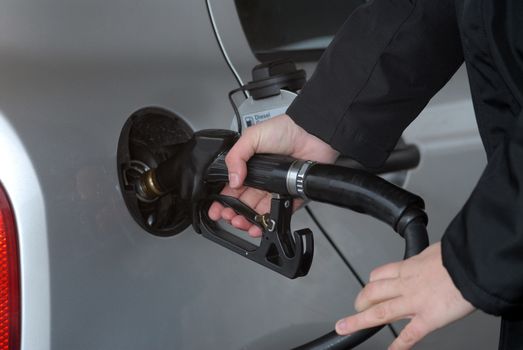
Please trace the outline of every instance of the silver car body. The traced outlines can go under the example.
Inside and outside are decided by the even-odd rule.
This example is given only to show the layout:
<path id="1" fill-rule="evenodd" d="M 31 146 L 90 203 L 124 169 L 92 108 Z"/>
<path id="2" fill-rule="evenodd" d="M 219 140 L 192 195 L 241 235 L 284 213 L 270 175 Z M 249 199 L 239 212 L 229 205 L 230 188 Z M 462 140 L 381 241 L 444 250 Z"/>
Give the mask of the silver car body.
<path id="1" fill-rule="evenodd" d="M 153 0 L 148 2 L 133 0 L 0 0 L 0 180 L 10 196 L 16 217 L 20 244 L 22 296 L 22 350 L 145 349 L 284 349 L 300 344 L 333 328 L 334 320 L 353 312 L 352 303 L 361 286 L 305 210 L 294 215 L 293 227 L 309 227 L 315 232 L 316 252 L 310 275 L 296 280 L 287 279 L 234 254 L 194 233 L 190 228 L 175 237 L 161 238 L 147 234 L 135 223 L 127 211 L 120 192 L 115 158 L 119 134 L 128 116 L 143 106 L 158 106 L 174 111 L 196 129 L 230 127 L 233 115 L 226 94 L 238 85 L 223 57 L 213 31 L 213 20 L 232 66 L 244 82 L 249 80 L 250 69 L 257 63 L 246 41 L 232 0 L 196 1 Z M 422 160 L 417 169 L 399 175 L 404 186 L 425 198 L 430 219 L 430 239 L 435 242 L 468 196 L 486 162 L 474 119 L 465 72 L 461 69 L 404 134 L 405 141 L 418 145 Z M 401 258 L 402 241 L 383 225 L 368 218 L 328 205 L 313 203 L 309 207 L 360 276 L 366 277 L 374 266 Z M 473 316 L 428 336 L 419 348 L 490 349 L 496 346 L 498 330 L 497 320 L 477 311 Z M 365 349 L 383 348 L 394 339 L 387 327 L 360 348 Z M 314 62 L 303 64 L 309 74 L 314 70 Z M 212 22 L 207 14 L 207 5 L 211 5 Z"/>

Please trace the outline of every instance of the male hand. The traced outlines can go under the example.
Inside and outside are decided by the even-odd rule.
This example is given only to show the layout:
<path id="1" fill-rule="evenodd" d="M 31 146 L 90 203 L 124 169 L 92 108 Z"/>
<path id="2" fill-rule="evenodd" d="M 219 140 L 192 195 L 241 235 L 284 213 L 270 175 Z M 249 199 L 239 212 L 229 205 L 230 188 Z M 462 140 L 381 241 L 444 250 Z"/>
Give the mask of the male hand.
<path id="1" fill-rule="evenodd" d="M 370 281 L 359 294 L 355 302 L 355 308 L 359 313 L 336 322 L 336 330 L 338 334 L 345 335 L 353 333 L 359 330 L 396 321 L 405 318 L 412 319 L 390 346 L 389 350 L 398 350 L 409 349 L 429 333 L 469 314 L 475 309 L 469 302 L 464 299 L 453 283 L 442 263 L 440 242 L 430 246 L 418 255 L 403 261 L 384 265 L 372 271 L 370 275 Z"/>
<path id="2" fill-rule="evenodd" d="M 247 174 L 246 162 L 256 153 L 266 153 L 288 155 L 296 158 L 316 161 L 324 163 L 333 163 L 339 154 L 327 144 L 318 138 L 310 134 L 294 123 L 288 115 L 282 115 L 246 129 L 241 137 L 228 153 L 225 160 L 229 173 L 229 185 L 223 189 L 222 194 L 236 197 L 262 215 L 270 210 L 270 194 L 264 191 L 242 186 L 244 180 Z M 252 224 L 229 208 L 225 208 L 218 203 L 213 203 L 209 210 L 209 217 L 214 220 L 224 219 L 228 221 L 235 227 L 246 231 L 255 238 L 261 235 L 261 230 L 256 226 Z M 300 204 L 295 203 L 295 207 Z"/>

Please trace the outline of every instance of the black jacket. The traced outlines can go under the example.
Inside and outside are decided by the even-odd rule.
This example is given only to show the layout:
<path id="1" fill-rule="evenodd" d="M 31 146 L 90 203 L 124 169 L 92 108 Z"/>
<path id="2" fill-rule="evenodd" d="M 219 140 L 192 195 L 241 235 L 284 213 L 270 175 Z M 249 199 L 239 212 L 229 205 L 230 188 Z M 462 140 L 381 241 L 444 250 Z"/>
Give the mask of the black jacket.
<path id="1" fill-rule="evenodd" d="M 488 164 L 469 199 L 451 223 L 442 239 L 443 262 L 457 287 L 468 301 L 485 312 L 503 317 L 500 348 L 510 349 L 523 348 L 523 58 L 523 0 L 373 0 L 357 9 L 344 24 L 322 57 L 314 74 L 287 112 L 303 128 L 329 143 L 342 153 L 370 167 L 379 166 L 387 158 L 403 131 L 427 104 L 430 99 L 450 78 L 462 63 L 466 63 L 477 121 L 488 159 Z"/>

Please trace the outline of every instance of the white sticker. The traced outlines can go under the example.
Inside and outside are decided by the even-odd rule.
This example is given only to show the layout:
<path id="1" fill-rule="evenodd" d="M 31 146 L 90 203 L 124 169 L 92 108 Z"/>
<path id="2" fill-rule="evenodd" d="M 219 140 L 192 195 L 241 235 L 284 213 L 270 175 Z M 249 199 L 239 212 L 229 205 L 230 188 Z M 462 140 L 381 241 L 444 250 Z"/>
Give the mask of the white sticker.
<path id="1" fill-rule="evenodd" d="M 257 124 L 279 115 L 284 114 L 287 108 L 288 107 L 279 107 L 281 108 L 277 108 L 260 112 L 249 114 L 243 116 L 243 125 L 247 127 L 249 127 Z"/>

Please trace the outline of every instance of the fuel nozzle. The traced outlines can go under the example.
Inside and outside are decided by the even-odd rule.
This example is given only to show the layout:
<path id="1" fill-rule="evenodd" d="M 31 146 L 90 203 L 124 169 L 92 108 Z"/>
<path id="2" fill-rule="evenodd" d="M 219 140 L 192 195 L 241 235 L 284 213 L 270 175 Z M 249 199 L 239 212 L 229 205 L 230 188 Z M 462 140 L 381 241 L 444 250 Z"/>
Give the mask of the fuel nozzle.
<path id="1" fill-rule="evenodd" d="M 227 152 L 237 140 L 238 133 L 225 130 L 203 130 L 195 133 L 189 141 L 180 145 L 173 156 L 144 173 L 135 184 L 136 197 L 140 200 L 146 202 L 154 201 L 167 194 L 174 195 L 186 208 L 194 229 L 205 237 L 245 257 L 269 268 L 289 278 L 294 278 L 306 275 L 312 263 L 313 245 L 312 232 L 307 228 L 292 233 L 290 226 L 292 211 L 292 199 L 300 194 L 299 189 L 303 182 L 299 180 L 304 168 L 310 167 L 312 163 L 278 155 L 256 155 L 248 163 L 248 174 L 245 185 L 274 193 L 270 213 L 259 214 L 236 198 L 220 195 L 220 190 L 229 179 L 225 159 Z M 231 233 L 209 218 L 207 213 L 210 206 L 215 201 L 231 208 L 262 229 L 261 244 L 257 246 Z"/>
<path id="2" fill-rule="evenodd" d="M 238 133 L 228 130 L 213 129 L 196 132 L 186 143 L 177 145 L 177 149 L 173 156 L 162 162 L 154 169 L 147 170 L 138 180 L 135 185 L 136 196 L 143 201 L 153 201 L 167 193 L 173 193 L 179 198 L 188 202 L 193 202 L 206 194 L 205 177 L 211 164 L 222 154 L 230 149 L 238 137 Z M 225 168 L 225 176 L 227 175 Z"/>
<path id="3" fill-rule="evenodd" d="M 291 278 L 301 275 L 306 269 L 301 265 L 309 259 L 301 259 L 310 253 L 299 250 L 307 246 L 308 234 L 292 236 L 289 226 L 293 207 L 285 204 L 298 197 L 329 203 L 369 215 L 386 223 L 406 239 L 409 225 L 414 221 L 426 223 L 426 216 L 423 210 L 424 204 L 421 198 L 374 175 L 360 170 L 296 159 L 284 155 L 256 154 L 247 163 L 247 175 L 244 185 L 275 194 L 269 215 L 274 225 L 263 225 L 258 214 L 235 198 L 219 195 L 220 190 L 228 181 L 228 173 L 225 161 L 226 154 L 239 137 L 238 133 L 226 130 L 203 130 L 195 133 L 189 141 L 179 146 L 175 155 L 142 175 L 136 185 L 136 196 L 145 201 L 155 200 L 167 193 L 173 194 L 185 205 L 194 229 L 208 238 L 236 252 Z M 213 201 L 217 201 L 231 208 L 262 229 L 265 234 L 263 247 L 258 248 L 224 230 L 208 217 L 207 211 Z M 426 237 L 422 235 L 419 242 L 414 234 L 417 243 L 410 249 L 412 239 L 407 240 L 408 251 L 415 251 L 426 243 Z M 268 252 L 272 252 L 278 256 L 269 259 Z M 270 242 L 275 248 L 266 247 Z"/>

